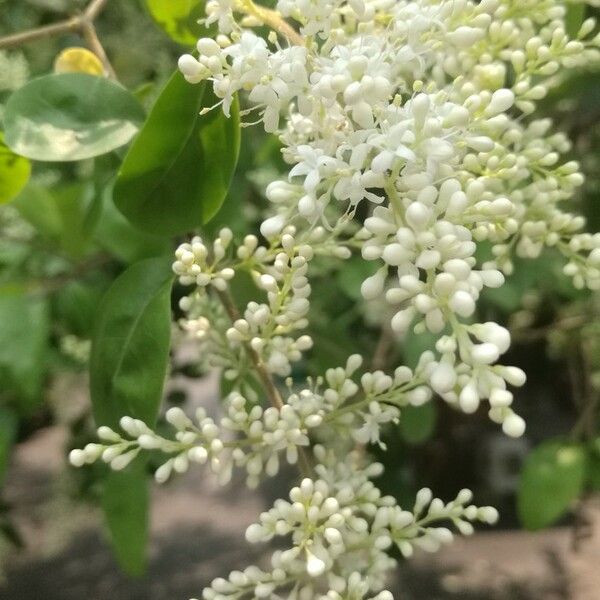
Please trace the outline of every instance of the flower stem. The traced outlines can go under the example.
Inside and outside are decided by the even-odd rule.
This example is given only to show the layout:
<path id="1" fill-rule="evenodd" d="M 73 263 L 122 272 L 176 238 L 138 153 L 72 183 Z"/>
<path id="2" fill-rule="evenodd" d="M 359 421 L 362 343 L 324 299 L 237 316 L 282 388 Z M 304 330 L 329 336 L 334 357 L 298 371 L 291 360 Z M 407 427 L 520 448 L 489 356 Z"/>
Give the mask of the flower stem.
<path id="1" fill-rule="evenodd" d="M 280 411 L 283 408 L 284 404 L 282 397 L 273 380 L 257 352 L 246 341 L 243 345 L 258 374 L 262 384 L 271 404 Z M 232 322 L 232 323 L 241 318 L 239 311 L 232 297 L 228 290 L 217 290 L 217 294 Z M 301 472 L 306 475 L 310 474 L 312 471 L 311 461 L 302 447 L 298 447 Z"/>

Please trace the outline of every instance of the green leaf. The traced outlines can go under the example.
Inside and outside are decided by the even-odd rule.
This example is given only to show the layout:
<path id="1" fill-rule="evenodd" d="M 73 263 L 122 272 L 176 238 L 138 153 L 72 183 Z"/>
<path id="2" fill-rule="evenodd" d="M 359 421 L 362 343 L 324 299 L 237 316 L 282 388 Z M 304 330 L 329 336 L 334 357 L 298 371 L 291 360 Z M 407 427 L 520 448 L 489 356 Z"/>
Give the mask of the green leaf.
<path id="1" fill-rule="evenodd" d="M 429 439 L 434 432 L 437 418 L 437 413 L 436 406 L 432 401 L 421 406 L 407 406 L 401 409 L 400 431 L 404 440 L 410 444 L 421 444 Z"/>
<path id="2" fill-rule="evenodd" d="M 206 27 L 197 22 L 205 17 L 205 0 L 144 0 L 149 12 L 158 25 L 175 41 L 183 45 L 191 46 L 195 44 L 199 37 L 207 37 L 208 31 Z"/>
<path id="3" fill-rule="evenodd" d="M 33 184 L 28 185 L 13 203 L 23 218 L 36 228 L 40 235 L 60 247 L 63 252 L 73 259 L 79 259 L 90 250 L 95 226 L 93 222 L 98 217 L 92 213 L 102 209 L 97 200 L 92 182 L 88 181 L 57 185 L 51 189 L 44 188 Z"/>
<path id="4" fill-rule="evenodd" d="M 95 232 L 95 238 L 98 244 L 111 254 L 123 262 L 132 263 L 149 257 L 165 255 L 171 250 L 171 244 L 163 237 L 146 233 L 132 226 L 129 222 L 115 207 L 112 198 L 112 187 L 106 190 L 103 206 L 103 211 Z"/>
<path id="5" fill-rule="evenodd" d="M 404 364 L 413 369 L 416 367 L 423 352 L 434 347 L 437 340 L 440 336 L 432 333 L 428 330 L 422 333 L 415 333 L 412 325 L 408 330 L 401 342 L 401 348 L 404 359 Z"/>
<path id="6" fill-rule="evenodd" d="M 115 280 L 105 295 L 98 309 L 93 337 L 90 364 L 90 382 L 91 396 L 95 417 L 98 424 L 116 427 L 121 416 L 128 415 L 140 419 L 151 425 L 155 422 L 165 379 L 169 354 L 171 323 L 170 297 L 173 280 L 170 264 L 172 258 L 158 257 L 138 262 L 130 267 Z"/>
<path id="7" fill-rule="evenodd" d="M 91 234 L 85 226 L 89 211 L 94 201 L 94 190 L 92 184 L 88 182 L 77 182 L 69 184 L 58 186 L 51 191 L 61 222 L 59 242 L 65 253 L 74 258 L 81 258 L 90 248 Z"/>
<path id="8" fill-rule="evenodd" d="M 155 422 L 166 376 L 170 342 L 171 319 L 170 300 L 173 277 L 170 267 L 171 258 L 160 257 L 141 261 L 131 266 L 114 281 L 99 306 L 93 338 L 90 365 L 90 384 L 92 403 L 97 424 L 116 428 L 120 417 L 127 415 L 141 419 L 151 426 Z M 122 473 L 110 473 L 106 480 L 102 503 L 116 556 L 125 571 L 134 575 L 141 574 L 145 567 L 147 532 L 148 492 L 142 461 L 137 461 Z"/>
<path id="9" fill-rule="evenodd" d="M 587 464 L 587 486 L 594 491 L 600 491 L 600 438 L 597 438 L 590 443 Z"/>
<path id="10" fill-rule="evenodd" d="M 36 185 L 30 183 L 14 201 L 13 204 L 17 209 L 22 217 L 27 221 L 44 237 L 55 241 L 59 238 L 62 227 L 62 222 L 60 213 L 53 197 L 49 190 L 46 188 Z"/>
<path id="11" fill-rule="evenodd" d="M 338 287 L 352 300 L 360 300 L 362 297 L 361 290 L 361 286 L 364 280 L 373 275 L 376 271 L 378 266 L 375 261 L 366 261 L 358 256 L 354 256 L 346 261 L 336 276 Z"/>
<path id="12" fill-rule="evenodd" d="M 65 73 L 44 76 L 31 81 L 11 95 L 5 107 L 4 116 L 6 143 L 13 151 L 28 158 L 41 161 L 72 161 L 84 159 L 107 153 L 129 142 L 136 133 L 145 116 L 142 108 L 134 96 L 121 86 L 105 78 L 81 73 Z"/>
<path id="13" fill-rule="evenodd" d="M 18 422 L 14 412 L 5 407 L 0 407 L 0 487 L 3 484 L 5 476 L 11 449 L 16 437 Z"/>
<path id="14" fill-rule="evenodd" d="M 596 454 L 589 457 L 589 465 L 587 475 L 587 483 L 590 489 L 594 491 L 600 491 L 600 456 Z"/>
<path id="15" fill-rule="evenodd" d="M 576 37 L 585 18 L 587 6 L 583 2 L 579 3 L 568 3 L 566 9 L 567 10 L 565 20 L 567 33 L 572 38 Z"/>
<path id="16" fill-rule="evenodd" d="M 146 564 L 146 552 L 148 537 L 148 519 L 149 499 L 148 484 L 143 461 L 136 461 L 123 472 L 110 471 L 105 480 L 102 496 L 102 506 L 109 531 L 112 545 L 116 558 L 124 571 L 131 575 L 136 576 L 143 574 Z"/>
<path id="17" fill-rule="evenodd" d="M 586 450 L 580 445 L 559 440 L 549 440 L 537 447 L 528 455 L 521 475 L 517 498 L 517 505 L 519 516 L 524 526 L 529 529 L 540 529 L 553 523 L 567 511 L 572 501 L 576 499 L 582 491 L 586 474 Z"/>
<path id="18" fill-rule="evenodd" d="M 31 165 L 28 159 L 12 152 L 8 146 L 4 143 L 4 134 L 0 131 L 0 204 L 7 203 L 16 198 L 28 181 L 31 173 Z"/>
<path id="19" fill-rule="evenodd" d="M 216 99 L 206 83 L 195 85 L 188 84 L 180 73 L 176 72 L 163 89 L 141 131 L 125 158 L 118 176 L 114 190 L 114 200 L 117 207 L 135 226 L 147 232 L 165 235 L 185 233 L 205 223 L 216 214 L 224 201 L 238 157 L 240 136 L 239 114 L 237 101 L 232 105 L 230 118 L 225 117 L 221 110 L 216 108 L 201 116 L 199 111 L 216 103 Z"/>
<path id="20" fill-rule="evenodd" d="M 15 290 L 11 292 L 3 290 L 0 296 L 0 388 L 5 392 L 10 392 L 16 397 L 18 411 L 27 414 L 41 402 L 41 390 L 44 376 L 50 326 L 48 304 L 44 298 L 25 295 L 24 290 Z"/>
<path id="21" fill-rule="evenodd" d="M 53 295 L 53 317 L 60 320 L 67 333 L 72 333 L 80 337 L 89 339 L 94 322 L 94 315 L 102 294 L 102 285 L 81 282 L 77 281 L 70 281 Z"/>

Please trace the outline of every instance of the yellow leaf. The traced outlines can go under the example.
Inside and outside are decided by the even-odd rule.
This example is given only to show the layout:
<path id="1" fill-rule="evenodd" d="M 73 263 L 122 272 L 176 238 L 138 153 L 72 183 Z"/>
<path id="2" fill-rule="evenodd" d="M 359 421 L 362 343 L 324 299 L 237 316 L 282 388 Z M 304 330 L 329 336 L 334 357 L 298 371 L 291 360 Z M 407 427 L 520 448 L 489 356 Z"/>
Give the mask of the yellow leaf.
<path id="1" fill-rule="evenodd" d="M 4 144 L 4 135 L 0 131 L 0 205 L 11 201 L 19 194 L 29 179 L 31 171 L 31 164 L 29 160 L 14 153 Z"/>
<path id="2" fill-rule="evenodd" d="M 77 72 L 101 76 L 105 74 L 103 66 L 99 58 L 92 52 L 84 48 L 78 47 L 71 47 L 63 50 L 57 57 L 54 64 L 54 71 L 57 73 L 64 73 Z"/>

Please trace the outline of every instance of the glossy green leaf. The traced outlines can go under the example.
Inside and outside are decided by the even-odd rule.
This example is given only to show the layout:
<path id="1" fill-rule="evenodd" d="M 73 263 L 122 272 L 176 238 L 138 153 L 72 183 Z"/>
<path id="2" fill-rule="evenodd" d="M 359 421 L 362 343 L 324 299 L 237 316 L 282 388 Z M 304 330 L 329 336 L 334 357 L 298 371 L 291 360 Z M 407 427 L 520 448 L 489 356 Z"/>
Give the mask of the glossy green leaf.
<path id="1" fill-rule="evenodd" d="M 586 474 L 586 450 L 580 445 L 558 440 L 549 440 L 537 447 L 528 455 L 521 475 L 517 499 L 517 506 L 520 520 L 527 529 L 539 529 L 550 525 L 563 515 L 582 491 Z"/>
<path id="2" fill-rule="evenodd" d="M 18 421 L 15 413 L 8 408 L 0 406 L 0 487 L 3 484 L 9 459 L 11 449 L 16 437 Z"/>
<path id="3" fill-rule="evenodd" d="M 149 424 L 154 424 L 161 398 L 169 354 L 171 323 L 170 297 L 173 277 L 170 267 L 171 258 L 160 257 L 141 261 L 131 266 L 115 280 L 105 295 L 98 309 L 93 337 L 90 364 L 90 382 L 91 396 L 95 417 L 98 424 L 116 427 L 120 418 L 125 415 L 141 419 Z"/>
<path id="4" fill-rule="evenodd" d="M 84 159 L 107 153 L 129 142 L 136 133 L 145 116 L 142 108 L 133 95 L 120 85 L 105 78 L 81 73 L 65 73 L 44 76 L 31 81 L 11 95 L 5 107 L 4 118 L 6 143 L 14 152 L 31 159 L 42 161 L 72 161 Z"/>
<path id="5" fill-rule="evenodd" d="M 46 299 L 40 296 L 26 295 L 23 290 L 15 290 L 11 292 L 3 290 L 0 295 L 0 389 L 15 400 L 17 409 L 25 415 L 38 405 L 41 400 L 41 390 L 46 368 L 46 361 L 50 326 L 48 305 Z"/>
<path id="6" fill-rule="evenodd" d="M 96 229 L 95 236 L 96 241 L 101 247 L 124 263 L 133 263 L 142 259 L 166 254 L 172 249 L 169 241 L 162 236 L 158 236 L 143 232 L 133 226 L 129 222 L 115 207 L 112 198 L 112 188 L 106 194 L 103 205 L 103 211 Z"/>
<path id="7" fill-rule="evenodd" d="M 144 0 L 149 12 L 158 25 L 175 41 L 183 45 L 191 46 L 195 44 L 198 38 L 207 35 L 207 28 L 197 22 L 205 17 L 205 0 Z"/>
<path id="8" fill-rule="evenodd" d="M 432 401 L 421 406 L 407 406 L 402 409 L 400 423 L 400 431 L 404 440 L 410 444 L 421 444 L 428 440 L 434 432 L 437 418 L 437 413 L 436 406 Z"/>
<path id="9" fill-rule="evenodd" d="M 141 575 L 145 571 L 148 534 L 148 521 L 149 495 L 148 484 L 143 461 L 136 461 L 123 472 L 112 471 L 106 476 L 102 497 L 102 505 L 114 553 L 122 569 L 129 574 L 135 576 Z"/>
<path id="10" fill-rule="evenodd" d="M 28 159 L 14 153 L 4 142 L 4 134 L 0 131 L 0 204 L 7 203 L 16 198 L 28 181 L 31 173 L 31 165 Z"/>
<path id="11" fill-rule="evenodd" d="M 147 232 L 165 235 L 185 233 L 203 224 L 216 214 L 225 198 L 237 160 L 239 149 L 239 113 L 236 101 L 232 107 L 229 119 L 217 108 L 204 115 L 198 114 L 202 108 L 211 106 L 217 101 L 207 84 L 191 85 L 177 71 L 163 89 L 141 131 L 125 158 L 114 187 L 114 200 L 117 207 L 136 227 Z"/>

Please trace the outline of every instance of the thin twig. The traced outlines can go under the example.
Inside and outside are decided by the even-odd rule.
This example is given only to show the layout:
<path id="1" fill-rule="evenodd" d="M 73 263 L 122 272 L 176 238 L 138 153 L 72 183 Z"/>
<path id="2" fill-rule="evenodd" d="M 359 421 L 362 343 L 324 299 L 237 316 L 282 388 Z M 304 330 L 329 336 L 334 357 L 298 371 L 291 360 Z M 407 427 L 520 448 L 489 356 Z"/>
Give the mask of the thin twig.
<path id="1" fill-rule="evenodd" d="M 271 403 L 274 407 L 280 410 L 284 404 L 281 396 L 264 364 L 257 352 L 246 342 L 245 349 L 255 367 Z M 227 291 L 216 291 L 231 321 L 234 322 L 242 317 L 241 316 L 229 292 Z"/>
<path id="2" fill-rule="evenodd" d="M 116 74 L 97 35 L 96 30 L 93 24 L 89 22 L 85 22 L 82 26 L 81 32 L 89 48 L 100 60 L 107 75 L 113 79 L 117 79 Z"/>
<path id="3" fill-rule="evenodd" d="M 286 21 L 278 11 L 270 9 L 264 6 L 255 4 L 252 0 L 240 0 L 236 5 L 236 9 L 245 14 L 253 17 L 264 25 L 269 27 L 287 39 L 294 45 L 303 46 L 305 42 L 304 38 Z"/>
<path id="4" fill-rule="evenodd" d="M 381 370 L 385 369 L 393 343 L 394 337 L 390 326 L 386 323 L 382 327 L 379 339 L 376 346 L 371 364 L 372 370 Z"/>
<path id="5" fill-rule="evenodd" d="M 18 47 L 41 39 L 73 33 L 79 33 L 85 40 L 90 50 L 96 54 L 102 63 L 106 74 L 116 80 L 115 72 L 97 35 L 94 22 L 109 0 L 92 0 L 83 13 L 56 23 L 5 36 L 0 38 L 0 49 L 6 49 Z"/>
<path id="6" fill-rule="evenodd" d="M 108 0 L 92 0 L 85 10 L 84 13 L 85 18 L 90 21 L 94 21 L 100 13 L 104 8 L 108 2 Z"/>
<path id="7" fill-rule="evenodd" d="M 256 370 L 271 404 L 280 411 L 284 407 L 284 402 L 270 374 L 256 351 L 248 343 L 244 343 L 244 347 Z M 232 297 L 228 290 L 221 291 L 217 289 L 217 294 L 227 313 L 232 323 L 241 318 L 239 311 Z M 309 458 L 302 447 L 299 447 L 299 458 L 302 472 L 306 475 L 312 472 L 311 462 Z"/>
<path id="8" fill-rule="evenodd" d="M 50 25 L 44 26 L 5 36 L 0 38 L 0 49 L 8 49 L 20 46 L 37 40 L 64 34 L 78 32 L 81 26 L 80 16 L 76 16 Z"/>
<path id="9" fill-rule="evenodd" d="M 514 341 L 527 342 L 544 339 L 555 331 L 570 331 L 581 328 L 590 323 L 591 317 L 589 313 L 582 315 L 573 315 L 541 328 L 529 328 L 527 327 L 511 329 L 511 335 Z"/>

